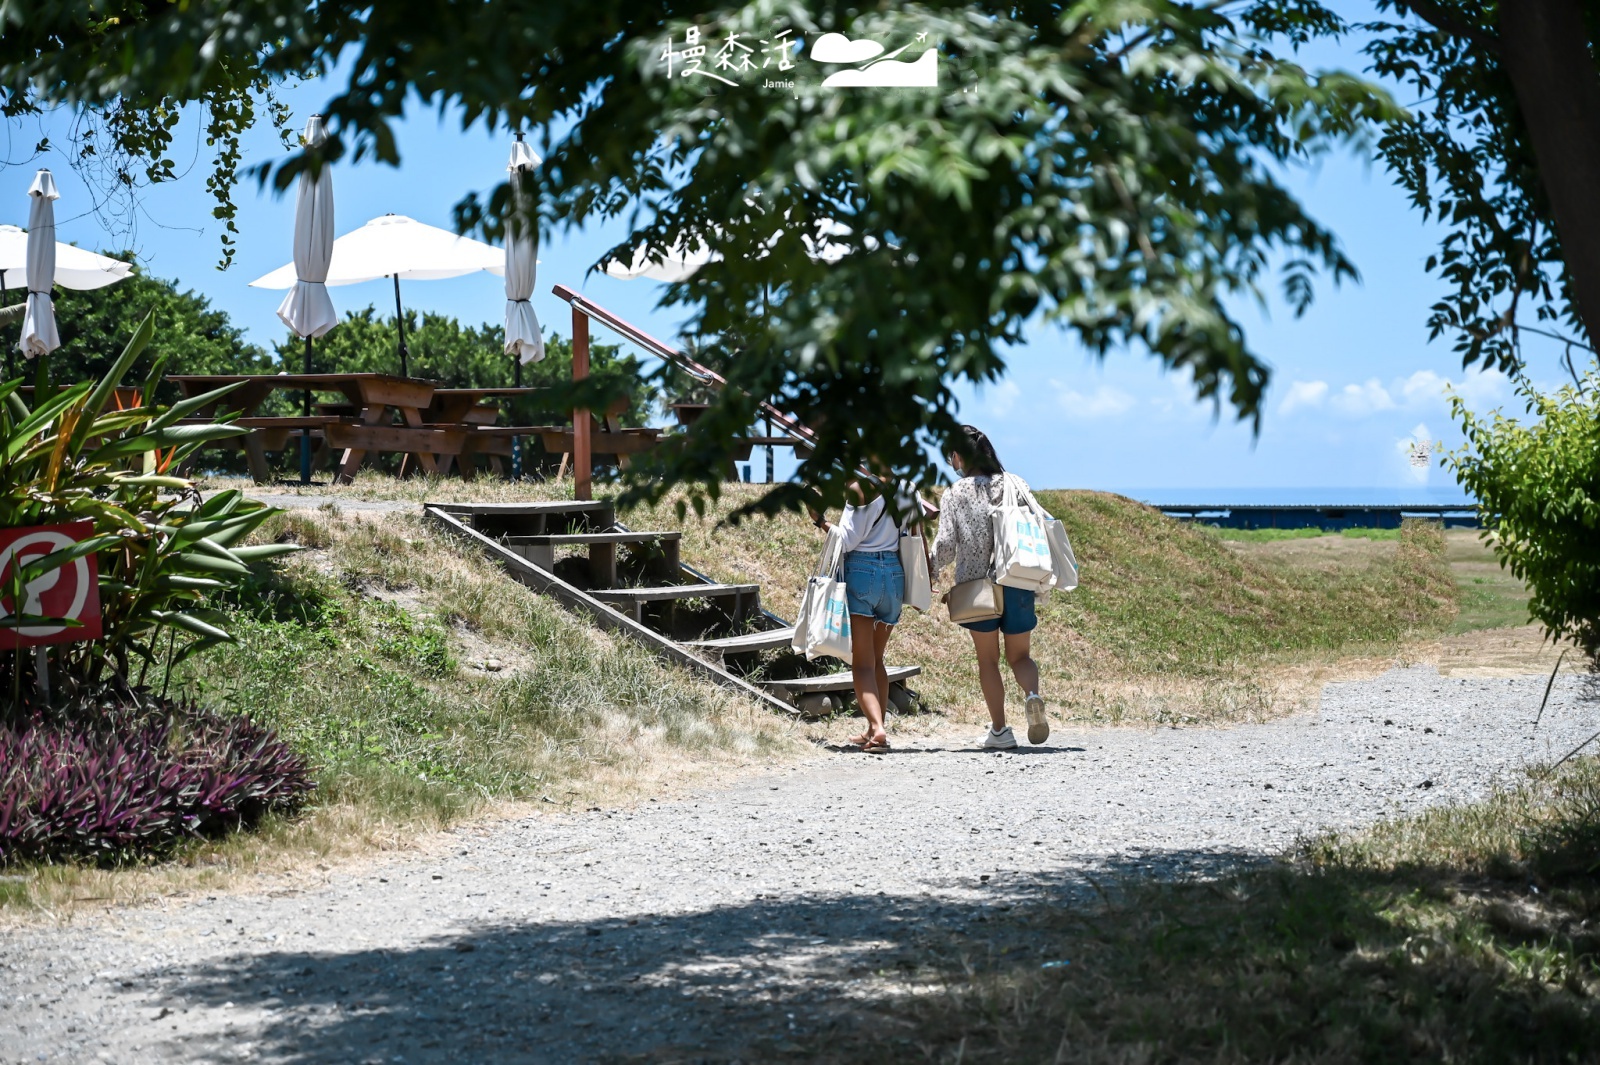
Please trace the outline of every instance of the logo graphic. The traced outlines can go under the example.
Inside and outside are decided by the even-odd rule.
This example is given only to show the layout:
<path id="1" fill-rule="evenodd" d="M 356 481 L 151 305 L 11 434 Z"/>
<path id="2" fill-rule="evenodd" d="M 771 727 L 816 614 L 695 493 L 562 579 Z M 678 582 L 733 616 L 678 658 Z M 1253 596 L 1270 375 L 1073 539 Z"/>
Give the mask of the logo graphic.
<path id="1" fill-rule="evenodd" d="M 21 647 L 99 639 L 102 634 L 96 555 L 89 555 L 43 573 L 23 586 L 20 610 L 10 593 L 14 570 L 93 536 L 93 523 L 85 521 L 69 524 L 0 530 L 0 620 L 12 619 L 18 615 L 77 621 L 79 626 L 46 623 L 0 628 L 0 649 L 15 649 Z"/>
<path id="2" fill-rule="evenodd" d="M 896 58 L 917 43 L 923 43 L 927 36 L 925 32 L 918 34 L 915 40 L 885 55 L 882 44 L 868 40 L 852 40 L 842 33 L 832 32 L 818 37 L 812 45 L 809 54 L 814 61 L 830 64 L 867 64 L 833 72 L 822 83 L 822 87 L 938 87 L 937 51 L 929 46 L 915 60 L 905 61 Z"/>

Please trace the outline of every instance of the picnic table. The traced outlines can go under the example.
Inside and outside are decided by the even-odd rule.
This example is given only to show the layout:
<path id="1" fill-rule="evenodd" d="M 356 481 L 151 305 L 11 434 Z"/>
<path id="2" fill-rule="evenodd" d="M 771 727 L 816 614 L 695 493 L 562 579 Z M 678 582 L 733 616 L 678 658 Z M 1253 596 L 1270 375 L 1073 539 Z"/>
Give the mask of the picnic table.
<path id="1" fill-rule="evenodd" d="M 538 437 L 550 453 L 564 455 L 572 451 L 572 426 L 503 426 L 494 424 L 501 410 L 495 400 L 546 393 L 547 388 L 529 387 L 445 388 L 431 382 L 381 373 L 282 373 L 274 375 L 175 375 L 169 378 L 189 398 L 232 384 L 239 386 L 215 403 L 195 412 L 192 421 L 208 421 L 224 411 L 240 411 L 236 423 L 253 431 L 240 439 L 253 477 L 261 483 L 272 479 L 265 453 L 286 448 L 295 434 L 306 434 L 322 444 L 314 453 L 315 466 L 325 466 L 339 450 L 337 480 L 348 484 L 370 451 L 403 454 L 402 470 L 413 461 L 428 472 L 443 476 L 456 464 L 464 479 L 472 479 L 475 455 L 487 455 L 493 468 L 511 455 L 512 437 Z M 632 402 L 625 397 L 612 404 L 593 425 L 596 437 L 613 445 L 619 460 L 654 445 L 655 431 L 622 430 L 617 420 Z M 333 393 L 341 398 L 316 403 L 314 415 L 263 416 L 256 413 L 275 390 Z"/>

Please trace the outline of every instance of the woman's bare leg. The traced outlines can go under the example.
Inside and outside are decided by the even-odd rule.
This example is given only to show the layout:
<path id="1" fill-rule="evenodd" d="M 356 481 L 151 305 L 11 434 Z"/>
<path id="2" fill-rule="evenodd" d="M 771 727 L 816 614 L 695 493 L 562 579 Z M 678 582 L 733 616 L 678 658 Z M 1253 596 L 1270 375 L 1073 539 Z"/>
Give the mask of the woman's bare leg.
<path id="1" fill-rule="evenodd" d="M 864 735 L 868 745 L 887 741 L 883 713 L 884 700 L 877 684 L 881 667 L 881 653 L 874 619 L 864 615 L 851 615 L 852 669 L 854 688 L 858 704 L 869 725 Z"/>
<path id="2" fill-rule="evenodd" d="M 886 717 L 890 705 L 889 696 L 889 683 L 885 657 L 886 646 L 894 626 L 877 621 L 874 625 L 874 660 L 878 690 Z"/>
<path id="3" fill-rule="evenodd" d="M 1031 632 L 1004 636 L 1004 648 L 1005 656 L 1017 681 L 1025 694 L 1038 693 L 1040 679 L 1038 667 L 1031 657 Z"/>
<path id="4" fill-rule="evenodd" d="M 996 732 L 1006 726 L 1005 707 L 1005 686 L 999 669 L 1000 653 L 999 632 L 980 632 L 972 631 L 972 635 L 977 655 L 980 686 Z"/>

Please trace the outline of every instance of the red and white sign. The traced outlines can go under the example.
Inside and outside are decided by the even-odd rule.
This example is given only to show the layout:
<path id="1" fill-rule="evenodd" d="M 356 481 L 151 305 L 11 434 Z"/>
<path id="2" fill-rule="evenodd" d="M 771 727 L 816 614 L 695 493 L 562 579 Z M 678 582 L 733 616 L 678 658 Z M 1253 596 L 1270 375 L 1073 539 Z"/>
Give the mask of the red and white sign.
<path id="1" fill-rule="evenodd" d="M 0 628 L 0 649 L 92 640 L 102 637 L 101 607 L 98 592 L 98 570 L 96 556 L 91 554 L 38 576 L 24 587 L 20 614 L 78 621 L 78 626 L 46 624 Z M 10 593 L 14 567 L 25 565 L 93 536 L 93 523 L 86 521 L 65 524 L 0 530 L 0 619 L 13 617 L 18 611 Z"/>

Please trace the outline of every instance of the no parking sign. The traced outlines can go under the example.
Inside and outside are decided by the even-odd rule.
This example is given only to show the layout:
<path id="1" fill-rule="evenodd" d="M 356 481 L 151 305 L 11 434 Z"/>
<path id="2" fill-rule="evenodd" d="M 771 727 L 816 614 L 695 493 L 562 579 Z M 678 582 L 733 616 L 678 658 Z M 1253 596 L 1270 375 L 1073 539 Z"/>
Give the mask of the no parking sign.
<path id="1" fill-rule="evenodd" d="M 102 631 L 96 555 L 91 554 L 44 573 L 23 587 L 22 615 L 80 621 L 80 625 L 42 624 L 0 628 L 0 649 L 5 649 L 99 639 Z M 10 593 L 14 570 L 93 536 L 93 523 L 84 521 L 66 524 L 0 530 L 0 621 L 20 613 Z"/>

